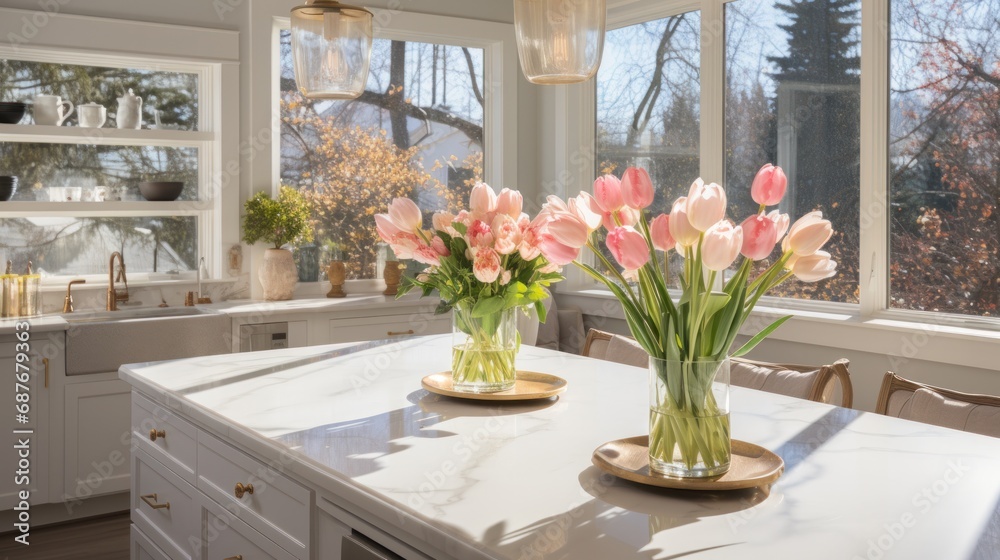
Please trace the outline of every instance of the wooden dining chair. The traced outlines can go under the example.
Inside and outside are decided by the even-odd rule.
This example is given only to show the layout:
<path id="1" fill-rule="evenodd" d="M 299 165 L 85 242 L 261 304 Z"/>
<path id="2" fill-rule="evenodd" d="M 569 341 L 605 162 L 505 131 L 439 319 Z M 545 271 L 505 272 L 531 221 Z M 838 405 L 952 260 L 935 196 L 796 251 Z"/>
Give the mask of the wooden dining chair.
<path id="1" fill-rule="evenodd" d="M 649 355 L 636 341 L 631 338 L 594 329 L 589 329 L 583 351 L 584 356 L 600 359 L 637 367 L 647 368 L 649 364 Z"/>
<path id="2" fill-rule="evenodd" d="M 887 372 L 884 377 L 876 405 L 876 413 L 994 437 L 1000 437 L 1000 397 L 988 395 L 965 393 L 912 381 L 899 376 L 892 372 Z"/>
<path id="3" fill-rule="evenodd" d="M 833 398 L 838 380 L 841 388 L 841 407 L 851 408 L 853 401 L 853 388 L 849 371 L 849 360 L 841 359 L 829 365 L 807 365 L 774 363 L 757 361 L 740 358 L 731 358 L 730 379 L 733 385 L 825 403 L 829 403 Z"/>

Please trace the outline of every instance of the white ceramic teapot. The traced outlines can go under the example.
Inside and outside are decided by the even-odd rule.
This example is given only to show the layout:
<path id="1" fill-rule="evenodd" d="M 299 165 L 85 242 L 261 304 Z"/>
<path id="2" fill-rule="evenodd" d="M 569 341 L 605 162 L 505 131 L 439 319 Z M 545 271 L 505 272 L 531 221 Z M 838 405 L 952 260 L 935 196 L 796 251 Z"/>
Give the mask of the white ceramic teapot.
<path id="1" fill-rule="evenodd" d="M 127 93 L 118 99 L 118 107 L 116 115 L 116 121 L 118 129 L 140 129 L 142 125 L 142 98 L 133 94 L 133 90 L 129 89 Z"/>

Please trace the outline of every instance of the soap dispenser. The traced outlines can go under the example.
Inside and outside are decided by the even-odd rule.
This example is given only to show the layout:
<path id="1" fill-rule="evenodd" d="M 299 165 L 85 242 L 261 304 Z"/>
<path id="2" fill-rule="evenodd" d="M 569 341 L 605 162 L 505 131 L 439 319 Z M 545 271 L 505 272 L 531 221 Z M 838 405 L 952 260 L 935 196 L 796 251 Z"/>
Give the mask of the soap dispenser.
<path id="1" fill-rule="evenodd" d="M 4 318 L 17 317 L 19 312 L 20 300 L 20 287 L 19 276 L 12 272 L 13 262 L 8 260 L 6 266 L 6 272 L 0 278 L 0 282 L 2 282 L 2 304 L 0 304 L 0 315 Z"/>
<path id="2" fill-rule="evenodd" d="M 19 312 L 21 317 L 33 317 L 39 315 L 40 303 L 40 275 L 33 273 L 32 268 L 33 263 L 29 261 L 25 275 L 20 277 L 20 307 Z"/>

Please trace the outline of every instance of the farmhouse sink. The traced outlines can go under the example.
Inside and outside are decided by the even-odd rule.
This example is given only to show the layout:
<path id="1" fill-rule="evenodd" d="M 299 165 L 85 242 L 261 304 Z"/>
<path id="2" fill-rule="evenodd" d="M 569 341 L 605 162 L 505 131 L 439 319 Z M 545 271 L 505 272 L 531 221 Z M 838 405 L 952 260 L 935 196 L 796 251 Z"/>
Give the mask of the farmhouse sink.
<path id="1" fill-rule="evenodd" d="M 226 315 L 202 311 L 195 308 L 182 308 L 178 307 L 85 313 L 65 317 L 72 324 L 67 331 L 66 362 L 66 375 L 79 375 L 115 372 L 124 364 L 176 359 L 228 353 L 232 352 L 231 319 Z"/>

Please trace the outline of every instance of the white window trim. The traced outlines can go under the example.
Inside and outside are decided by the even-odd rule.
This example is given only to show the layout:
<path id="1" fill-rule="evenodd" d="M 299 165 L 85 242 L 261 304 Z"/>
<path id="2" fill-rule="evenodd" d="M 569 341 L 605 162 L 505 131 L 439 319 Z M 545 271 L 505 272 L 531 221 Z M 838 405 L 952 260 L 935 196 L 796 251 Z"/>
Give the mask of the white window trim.
<path id="1" fill-rule="evenodd" d="M 812 343 L 825 340 L 853 341 L 853 347 L 885 352 L 886 343 L 899 346 L 900 334 L 918 337 L 931 333 L 935 334 L 921 350 L 933 359 L 995 370 L 996 364 L 982 359 L 981 344 L 995 344 L 1000 337 L 1000 319 L 889 308 L 889 224 L 886 210 L 888 198 L 888 86 L 889 46 L 887 28 L 890 0 L 866 0 L 862 3 L 861 150 L 861 248 L 859 304 L 845 304 L 772 297 L 764 298 L 754 314 L 767 317 L 781 312 L 795 317 L 788 325 L 772 334 L 771 338 Z M 725 81 L 724 4 L 750 0 L 609 0 L 608 25 L 609 30 L 695 10 L 701 10 L 701 107 L 700 166 L 702 178 L 724 184 L 724 91 Z M 593 83 L 553 90 L 548 102 L 554 113 L 556 173 L 563 179 L 550 192 L 562 196 L 575 193 L 578 184 L 587 189 L 594 178 L 596 101 Z M 598 283 L 572 267 L 566 269 L 567 279 L 557 290 L 576 305 L 595 297 L 597 302 L 584 307 L 597 315 L 617 316 L 600 303 L 611 295 Z M 955 352 L 956 336 L 970 342 L 980 352 Z M 877 333 L 893 332 L 891 341 Z"/>
<path id="2" fill-rule="evenodd" d="M 519 68 L 513 26 L 509 24 L 381 9 L 370 9 L 374 13 L 373 32 L 375 38 L 425 42 L 484 49 L 484 93 L 487 97 L 484 112 L 484 149 L 485 159 L 484 180 L 496 187 L 517 184 L 517 89 Z M 256 15 L 253 22 L 253 35 L 268 37 L 266 53 L 255 41 L 254 59 L 258 68 L 268 68 L 266 84 L 262 79 L 263 71 L 254 75 L 255 91 L 266 91 L 266 100 L 254 100 L 254 122 L 271 124 L 271 143 L 270 158 L 256 158 L 253 169 L 254 189 L 275 194 L 280 178 L 280 108 L 279 74 L 280 66 L 278 36 L 281 30 L 290 28 L 288 11 Z M 371 293 L 385 290 L 382 280 L 353 280 L 346 283 L 345 290 L 349 293 Z M 295 297 L 320 297 L 330 288 L 324 277 L 318 282 L 300 283 L 295 292 Z M 252 296 L 257 299 L 262 293 L 262 288 L 252 273 Z M 260 263 L 262 250 L 255 247 L 251 257 L 254 263 Z M 269 185 L 262 184 L 257 178 L 269 178 Z M 270 116 L 266 121 L 262 118 L 265 114 Z"/>
<path id="3" fill-rule="evenodd" d="M 13 125 L 0 125 L 0 141 L 184 147 L 197 148 L 199 153 L 199 200 L 168 203 L 127 202 L 80 206 L 41 202 L 6 203 L 0 218 L 20 217 L 40 214 L 97 217 L 156 215 L 192 215 L 198 218 L 198 255 L 205 258 L 212 279 L 222 279 L 226 247 L 239 243 L 238 184 L 230 179 L 239 176 L 238 132 L 239 128 L 239 33 L 231 31 L 61 14 L 56 11 L 35 11 L 0 8 L 0 58 L 197 73 L 199 77 L 199 131 L 91 129 Z M 106 281 L 106 274 L 87 276 L 88 282 L 99 284 Z M 65 277 L 50 281 L 64 286 Z M 145 274 L 136 274 L 136 280 L 141 281 Z"/>

